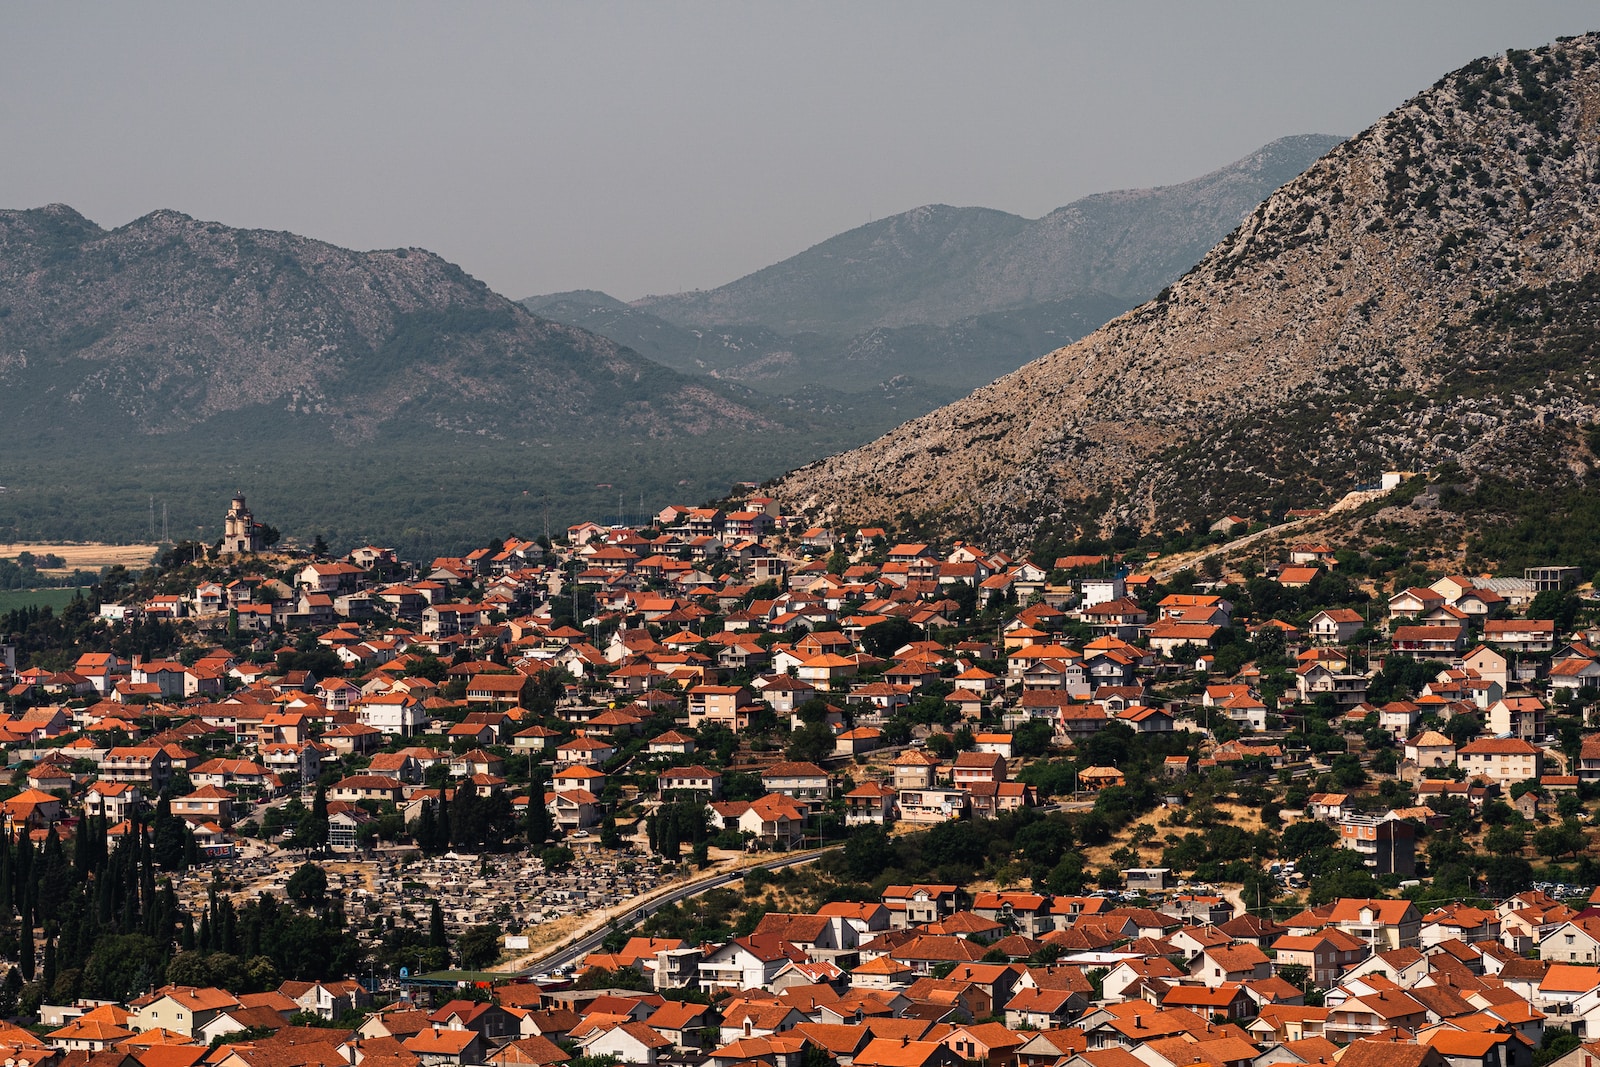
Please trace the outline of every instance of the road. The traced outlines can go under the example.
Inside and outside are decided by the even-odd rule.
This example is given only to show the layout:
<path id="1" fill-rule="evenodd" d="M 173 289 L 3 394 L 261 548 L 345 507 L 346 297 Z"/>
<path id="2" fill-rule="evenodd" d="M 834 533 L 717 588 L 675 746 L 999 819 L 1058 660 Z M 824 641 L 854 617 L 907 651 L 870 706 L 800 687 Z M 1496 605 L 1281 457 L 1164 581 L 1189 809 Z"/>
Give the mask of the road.
<path id="1" fill-rule="evenodd" d="M 631 922 L 639 922 L 662 908 L 742 880 L 750 871 L 758 869 L 773 870 L 810 863 L 843 845 L 832 845 L 824 849 L 786 856 L 759 864 L 714 874 L 685 883 L 643 903 L 632 914 Z M 536 961 L 525 969 L 515 973 L 523 975 L 548 973 L 560 967 L 579 961 L 597 948 L 610 932 L 610 924 L 601 924 L 595 929 Z"/>
<path id="2" fill-rule="evenodd" d="M 1163 561 L 1159 567 L 1152 569 L 1151 574 L 1158 580 L 1164 580 L 1184 569 L 1193 569 L 1208 558 L 1235 552 L 1265 538 L 1279 536 L 1307 526 L 1324 519 L 1329 515 L 1351 509 L 1386 494 L 1390 490 L 1355 490 L 1345 495 L 1323 514 L 1290 521 L 1239 537 L 1226 543 L 1191 554 L 1181 554 L 1174 559 Z"/>

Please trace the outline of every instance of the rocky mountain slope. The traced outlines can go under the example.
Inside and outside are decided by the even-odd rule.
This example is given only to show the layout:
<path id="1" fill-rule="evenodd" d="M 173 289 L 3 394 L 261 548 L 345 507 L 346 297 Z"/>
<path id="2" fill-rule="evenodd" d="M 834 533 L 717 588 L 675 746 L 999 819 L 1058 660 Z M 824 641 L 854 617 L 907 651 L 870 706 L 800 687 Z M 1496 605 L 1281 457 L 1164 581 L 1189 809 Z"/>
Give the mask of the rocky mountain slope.
<path id="1" fill-rule="evenodd" d="M 1322 159 L 1270 197 L 1186 275 L 1151 302 L 950 406 L 907 423 L 874 443 L 793 472 L 776 487 L 785 500 L 845 521 L 895 519 L 1022 543 L 1043 531 L 1098 531 L 1123 522 L 1148 530 L 1178 529 L 1230 512 L 1259 513 L 1325 501 L 1386 468 L 1458 470 L 1468 486 L 1491 478 L 1519 487 L 1588 484 L 1598 462 L 1590 431 L 1597 413 L 1595 347 L 1600 338 L 1600 252 L 1592 238 L 1600 212 L 1600 37 L 1589 35 L 1473 63 L 1446 77 Z"/>
<path id="2" fill-rule="evenodd" d="M 843 233 L 779 263 L 715 289 L 642 299 L 634 307 L 679 325 L 758 324 L 781 333 L 855 334 L 881 327 L 949 325 L 974 316 L 1016 309 L 1044 302 L 1102 296 L 1137 304 L 1183 272 L 1266 196 L 1337 144 L 1339 137 L 1306 135 L 1279 139 L 1243 159 L 1191 181 L 1160 188 L 1106 193 L 1084 198 L 1035 220 L 989 209 L 926 205 Z"/>
<path id="3" fill-rule="evenodd" d="M 618 427 L 666 436 L 701 433 L 713 417 L 750 430 L 773 427 L 770 419 L 706 383 L 681 378 L 596 335 L 535 317 L 433 254 L 413 249 L 359 253 L 285 233 L 236 230 L 169 211 L 158 212 L 106 232 L 63 205 L 0 213 L 0 379 L 10 423 L 69 430 L 76 426 L 103 428 L 110 419 L 128 435 L 170 434 L 253 409 L 270 409 L 289 430 L 301 423 L 342 441 L 369 438 L 389 425 L 480 435 L 613 433 Z"/>

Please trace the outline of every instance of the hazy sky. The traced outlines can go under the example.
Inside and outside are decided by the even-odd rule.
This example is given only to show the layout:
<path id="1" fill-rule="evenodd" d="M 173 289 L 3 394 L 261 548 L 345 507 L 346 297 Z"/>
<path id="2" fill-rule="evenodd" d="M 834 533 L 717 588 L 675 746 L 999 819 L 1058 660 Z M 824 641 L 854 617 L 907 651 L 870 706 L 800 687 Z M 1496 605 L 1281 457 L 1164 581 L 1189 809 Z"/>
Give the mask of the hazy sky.
<path id="1" fill-rule="evenodd" d="M 858 224 L 925 203 L 990 206 L 1035 217 L 1088 192 L 1182 181 L 1224 164 L 1283 134 L 1354 133 L 1449 70 L 1475 57 L 1600 28 L 1600 11 L 1590 2 L 1008 3 L 674 3 L 670 2 L 135 4 L 0 3 L 0 208 L 66 202 L 107 227 L 164 207 L 237 226 L 284 229 L 357 248 L 420 246 L 437 251 L 511 298 L 586 286 L 625 298 L 724 283 Z"/>

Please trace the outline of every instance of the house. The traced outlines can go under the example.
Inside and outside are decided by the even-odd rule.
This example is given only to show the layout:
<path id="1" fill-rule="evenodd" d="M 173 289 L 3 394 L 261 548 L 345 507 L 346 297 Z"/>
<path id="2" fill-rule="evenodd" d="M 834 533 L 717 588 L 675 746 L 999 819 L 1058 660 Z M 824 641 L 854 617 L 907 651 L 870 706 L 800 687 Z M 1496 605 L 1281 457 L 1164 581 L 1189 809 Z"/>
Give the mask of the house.
<path id="1" fill-rule="evenodd" d="M 403 1048 L 417 1057 L 423 1067 L 462 1067 L 483 1063 L 487 1048 L 483 1037 L 475 1031 L 445 1029 L 432 1026 L 401 1041 Z"/>
<path id="2" fill-rule="evenodd" d="M 216 988 L 167 985 L 129 1003 L 129 1007 L 133 1014 L 128 1023 L 130 1029 L 140 1033 L 152 1030 L 164 1030 L 191 1037 L 223 1011 L 240 1007 L 239 1001 L 231 994 Z"/>
<path id="3" fill-rule="evenodd" d="M 913 885 L 890 885 L 883 890 L 882 901 L 890 916 L 889 928 L 897 929 L 937 922 L 955 912 L 960 891 L 958 886 L 945 884 L 917 884 Z"/>
<path id="4" fill-rule="evenodd" d="M 286 981 L 280 985 L 278 992 L 293 1001 L 300 1010 L 314 1014 L 323 1019 L 332 1020 L 348 1012 L 366 1009 L 370 1004 L 369 992 L 357 981 L 347 979 L 309 982 Z"/>
<path id="5" fill-rule="evenodd" d="M 893 822 L 898 792 L 890 786 L 868 781 L 843 795 L 847 805 L 846 824 L 851 826 L 864 824 L 887 825 Z"/>
<path id="6" fill-rule="evenodd" d="M 1458 625 L 1403 625 L 1395 628 L 1391 636 L 1391 648 L 1394 653 L 1418 657 L 1429 656 L 1455 657 L 1463 650 L 1465 629 Z"/>
<path id="7" fill-rule="evenodd" d="M 1324 1034 L 1329 1040 L 1337 1042 L 1353 1042 L 1397 1027 L 1414 1033 L 1428 1022 L 1428 1010 L 1422 1003 L 1392 984 L 1380 979 L 1372 979 L 1363 982 L 1359 988 L 1371 990 L 1351 997 L 1332 1007 L 1324 1026 Z"/>
<path id="8" fill-rule="evenodd" d="M 1541 777 L 1543 752 L 1528 741 L 1514 738 L 1480 738 L 1458 749 L 1456 762 L 1470 779 L 1478 778 L 1507 790 L 1515 783 Z"/>
<path id="9" fill-rule="evenodd" d="M 686 767 L 672 768 L 661 773 L 657 780 L 659 798 L 664 799 L 674 796 L 685 797 L 694 796 L 709 802 L 720 798 L 722 790 L 722 773 L 697 765 Z"/>
<path id="10" fill-rule="evenodd" d="M 1380 900 L 1356 898 L 1341 898 L 1330 906 L 1317 926 L 1332 926 L 1376 946 L 1392 949 L 1417 946 L 1420 933 L 1421 915 L 1409 900 Z M 1312 929 L 1298 929 L 1297 921 L 1307 914 L 1303 912 L 1287 921 L 1291 932 L 1312 932 Z"/>
<path id="11" fill-rule="evenodd" d="M 719 722 L 737 734 L 749 722 L 750 707 L 757 699 L 755 693 L 747 687 L 703 684 L 690 688 L 688 696 L 688 712 L 690 729 L 697 730 L 707 722 Z"/>
<path id="12" fill-rule="evenodd" d="M 1342 847 L 1355 851 L 1362 856 L 1364 864 L 1379 874 L 1396 874 L 1407 878 L 1415 872 L 1415 830 L 1409 823 L 1394 818 L 1348 813 L 1339 820 L 1340 843 Z"/>
<path id="13" fill-rule="evenodd" d="M 1395 619 L 1414 619 L 1445 605 L 1445 599 L 1441 594 L 1430 588 L 1411 587 L 1397 592 L 1388 599 L 1388 608 L 1390 616 Z"/>
<path id="14" fill-rule="evenodd" d="M 805 805 L 781 794 L 770 794 L 750 803 L 736 819 L 739 830 L 770 846 L 781 848 L 791 848 L 803 844 L 808 811 Z"/>
<path id="15" fill-rule="evenodd" d="M 1248 945 L 1207 948 L 1190 965 L 1188 973 L 1208 987 L 1213 989 L 1230 982 L 1239 983 L 1270 978 L 1272 973 L 1272 960 L 1261 949 Z"/>
<path id="16" fill-rule="evenodd" d="M 381 802 L 397 804 L 404 798 L 404 784 L 397 779 L 386 775 L 359 774 L 345 777 L 333 785 L 327 792 L 327 799 L 356 803 L 363 800 L 375 800 Z"/>
<path id="17" fill-rule="evenodd" d="M 1593 917 L 1578 916 L 1561 924 L 1544 935 L 1538 942 L 1539 960 L 1569 963 L 1600 964 L 1600 921 Z"/>
<path id="18" fill-rule="evenodd" d="M 777 793 L 792 797 L 811 800 L 827 800 L 831 794 L 831 781 L 827 772 L 817 765 L 805 762 L 783 761 L 769 766 L 761 772 L 762 786 L 769 793 Z"/>
<path id="19" fill-rule="evenodd" d="M 1485 622 L 1483 634 L 1485 642 L 1504 650 L 1521 653 L 1544 653 L 1554 650 L 1555 633 L 1553 620 L 1504 620 L 1492 619 Z"/>
<path id="20" fill-rule="evenodd" d="M 1488 732 L 1501 737 L 1513 737 L 1532 742 L 1543 738 L 1546 733 L 1545 722 L 1546 708 L 1543 701 L 1531 695 L 1505 696 L 1490 705 L 1488 715 Z"/>
<path id="21" fill-rule="evenodd" d="M 1404 757 L 1424 769 L 1439 769 L 1455 765 L 1457 756 L 1456 746 L 1447 736 L 1435 730 L 1427 730 L 1406 741 L 1404 745 Z"/>
<path id="22" fill-rule="evenodd" d="M 634 1021 L 619 1023 L 608 1028 L 602 1028 L 583 1038 L 581 1045 L 585 1055 L 591 1057 L 614 1057 L 619 1063 L 652 1067 L 657 1063 L 658 1056 L 664 1057 L 672 1051 L 672 1042 L 646 1023 Z"/>
<path id="23" fill-rule="evenodd" d="M 1370 953 L 1366 943 L 1338 929 L 1328 929 L 1305 935 L 1284 934 L 1272 943 L 1275 973 L 1288 966 L 1302 966 L 1313 984 L 1325 988 L 1332 987 L 1347 968 L 1365 958 Z"/>
<path id="24" fill-rule="evenodd" d="M 701 987 L 710 990 L 737 990 L 766 987 L 788 962 L 805 962 L 805 953 L 775 937 L 754 935 L 734 939 L 707 954 L 698 967 Z M 725 1016 L 724 1024 L 731 1021 Z"/>

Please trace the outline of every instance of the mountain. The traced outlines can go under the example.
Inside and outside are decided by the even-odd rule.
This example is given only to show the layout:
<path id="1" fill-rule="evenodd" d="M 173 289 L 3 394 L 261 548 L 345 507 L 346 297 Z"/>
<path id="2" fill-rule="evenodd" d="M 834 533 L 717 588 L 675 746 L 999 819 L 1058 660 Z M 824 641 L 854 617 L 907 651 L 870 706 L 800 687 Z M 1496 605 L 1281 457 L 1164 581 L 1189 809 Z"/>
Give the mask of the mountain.
<path id="1" fill-rule="evenodd" d="M 1600 338 L 1600 251 L 1590 237 L 1600 220 L 1600 145 L 1594 117 L 1600 110 L 1600 38 L 1592 34 L 1472 63 L 1442 79 L 1279 189 L 1181 279 L 1136 310 L 948 406 L 911 421 L 869 445 L 797 470 L 776 484 L 781 499 L 840 521 L 896 520 L 925 528 L 972 532 L 1015 546 L 1047 534 L 1095 534 L 1123 524 L 1149 532 L 1200 529 L 1223 513 L 1264 514 L 1324 503 L 1385 469 L 1431 470 L 1444 495 L 1488 500 L 1498 491 L 1544 494 L 1548 506 L 1589 485 L 1600 468 L 1595 355 Z"/>
<path id="2" fill-rule="evenodd" d="M 241 230 L 163 210 L 107 231 L 64 205 L 0 213 L 0 452 L 6 456 L 0 510 L 0 541 L 38 537 L 113 539 L 144 535 L 153 495 L 171 503 L 172 528 L 212 540 L 231 491 L 247 490 L 259 515 L 282 528 L 442 549 L 482 535 L 485 522 L 517 523 L 526 535 L 554 510 L 556 521 L 613 510 L 616 490 L 627 500 L 720 495 L 736 479 L 767 476 L 787 465 L 794 450 L 815 455 L 856 442 L 828 426 L 829 408 L 857 414 L 833 395 L 780 404 L 737 386 L 681 375 L 591 333 L 536 317 L 437 256 L 418 249 L 356 252 L 286 233 Z M 881 404 L 880 429 L 924 408 L 926 398 L 891 421 Z"/>
<path id="3" fill-rule="evenodd" d="M 433 254 L 413 249 L 358 253 L 285 233 L 236 230 L 169 211 L 156 212 L 114 231 L 103 230 L 67 207 L 56 205 L 35 211 L 0 212 L 0 379 L 12 418 L 66 432 L 115 420 L 126 434 L 171 434 L 263 407 L 339 440 L 364 439 L 397 425 L 479 435 L 614 432 L 616 422 L 649 433 L 696 433 L 704 419 L 678 420 L 684 410 L 712 406 L 741 429 L 771 428 L 767 418 L 587 332 L 537 318 Z"/>
<path id="4" fill-rule="evenodd" d="M 839 390 L 863 393 L 863 415 L 871 409 L 866 397 L 884 380 L 909 377 L 925 384 L 927 394 L 948 401 L 1086 333 L 1148 298 L 1175 279 L 1272 191 L 1338 142 L 1335 137 L 1309 135 L 1281 139 L 1222 169 L 1177 186 L 1088 196 L 1035 221 L 989 209 L 926 206 L 841 234 L 796 256 L 718 289 L 624 302 L 592 290 L 529 297 L 522 304 L 536 314 L 598 333 L 682 373 L 741 382 L 768 393 L 789 393 L 823 380 Z"/>
<path id="5" fill-rule="evenodd" d="M 522 302 L 532 312 L 600 334 L 682 373 L 740 382 L 773 394 L 802 390 L 820 380 L 849 391 L 869 391 L 885 380 L 913 376 L 949 401 L 1047 351 L 1081 337 L 1130 306 L 1127 302 L 1100 294 L 1042 302 L 1018 309 L 977 315 L 946 326 L 922 325 L 874 328 L 854 336 L 842 337 L 813 333 L 785 335 L 760 325 L 683 327 L 602 294 L 583 293 L 530 298 Z"/>
<path id="6" fill-rule="evenodd" d="M 1034 221 L 991 209 L 926 205 L 843 233 L 779 263 L 712 290 L 644 298 L 634 306 L 677 325 L 759 324 L 782 333 L 856 334 L 880 327 L 948 325 L 974 316 L 1098 294 L 1134 304 L 1142 301 L 1182 273 L 1269 194 L 1339 142 L 1337 136 L 1307 135 L 1277 140 L 1243 159 L 1192 181 L 1160 188 L 1099 194 L 1076 201 Z"/>

